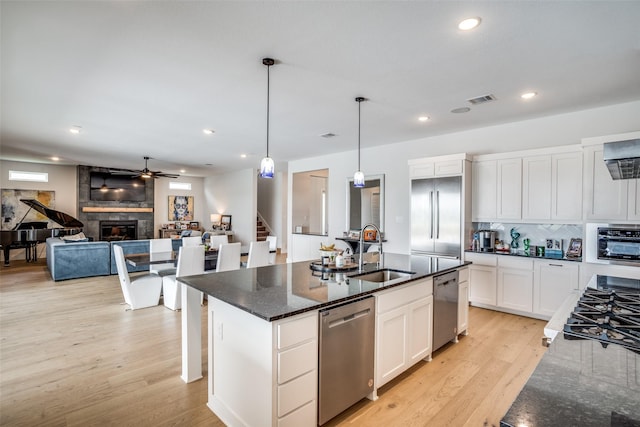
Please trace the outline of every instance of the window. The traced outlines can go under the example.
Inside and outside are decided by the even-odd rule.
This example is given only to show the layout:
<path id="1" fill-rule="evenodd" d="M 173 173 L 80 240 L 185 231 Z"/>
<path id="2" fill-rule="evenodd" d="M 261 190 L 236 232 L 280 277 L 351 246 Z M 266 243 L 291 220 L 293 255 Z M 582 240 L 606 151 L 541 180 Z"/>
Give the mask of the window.
<path id="1" fill-rule="evenodd" d="M 20 181 L 41 182 L 48 182 L 48 173 L 40 172 L 16 171 L 9 170 L 9 181 Z"/>
<path id="2" fill-rule="evenodd" d="M 173 181 L 169 182 L 169 189 L 176 190 L 191 190 L 191 183 L 185 182 L 180 182 Z"/>

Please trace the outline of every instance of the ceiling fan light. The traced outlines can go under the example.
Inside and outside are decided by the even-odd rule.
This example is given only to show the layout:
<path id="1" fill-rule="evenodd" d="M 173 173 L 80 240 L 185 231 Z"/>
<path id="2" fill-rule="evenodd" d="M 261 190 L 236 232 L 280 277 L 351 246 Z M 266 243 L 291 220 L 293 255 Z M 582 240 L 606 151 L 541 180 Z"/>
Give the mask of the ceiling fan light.
<path id="1" fill-rule="evenodd" d="M 273 178 L 274 174 L 274 162 L 271 158 L 267 156 L 262 159 L 260 167 L 260 177 L 265 178 Z"/>
<path id="2" fill-rule="evenodd" d="M 359 170 L 354 173 L 354 184 L 353 184 L 355 188 L 363 188 L 365 185 L 365 177 L 363 172 Z"/>
<path id="3" fill-rule="evenodd" d="M 144 173 L 141 173 L 140 177 L 144 179 L 148 179 L 152 177 L 152 175 L 151 174 L 147 172 L 142 172 Z"/>
<path id="4" fill-rule="evenodd" d="M 104 192 L 108 192 L 109 189 L 106 184 L 104 184 L 100 187 L 100 191 L 104 193 Z"/>

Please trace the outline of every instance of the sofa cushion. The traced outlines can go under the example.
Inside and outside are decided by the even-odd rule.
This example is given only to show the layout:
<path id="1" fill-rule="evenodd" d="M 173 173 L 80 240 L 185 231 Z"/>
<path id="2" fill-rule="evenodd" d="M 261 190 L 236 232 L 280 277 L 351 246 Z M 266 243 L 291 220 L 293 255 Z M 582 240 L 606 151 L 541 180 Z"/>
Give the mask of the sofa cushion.
<path id="1" fill-rule="evenodd" d="M 65 243 L 61 238 L 47 238 L 46 243 L 46 251 L 47 265 L 54 281 L 111 274 L 109 262 L 111 249 L 108 242 L 81 242 Z"/>

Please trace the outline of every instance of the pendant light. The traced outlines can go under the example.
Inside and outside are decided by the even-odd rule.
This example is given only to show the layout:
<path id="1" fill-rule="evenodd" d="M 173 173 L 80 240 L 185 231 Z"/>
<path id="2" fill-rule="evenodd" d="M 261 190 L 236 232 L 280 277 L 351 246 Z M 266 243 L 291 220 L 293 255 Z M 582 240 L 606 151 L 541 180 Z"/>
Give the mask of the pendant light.
<path id="1" fill-rule="evenodd" d="M 275 63 L 274 59 L 270 58 L 262 58 L 263 65 L 267 65 L 267 118 L 266 139 L 267 145 L 266 156 L 262 159 L 260 167 L 260 177 L 265 178 L 273 178 L 275 168 L 273 159 L 269 158 L 269 111 L 270 97 L 269 99 L 270 91 L 270 67 Z"/>
<path id="2" fill-rule="evenodd" d="M 365 101 L 365 97 L 356 97 L 355 100 L 358 104 L 358 170 L 354 174 L 354 187 L 359 188 L 363 188 L 365 185 L 365 178 L 363 173 L 360 168 L 360 135 L 361 123 L 360 119 L 361 115 L 360 111 L 361 107 L 361 102 Z"/>

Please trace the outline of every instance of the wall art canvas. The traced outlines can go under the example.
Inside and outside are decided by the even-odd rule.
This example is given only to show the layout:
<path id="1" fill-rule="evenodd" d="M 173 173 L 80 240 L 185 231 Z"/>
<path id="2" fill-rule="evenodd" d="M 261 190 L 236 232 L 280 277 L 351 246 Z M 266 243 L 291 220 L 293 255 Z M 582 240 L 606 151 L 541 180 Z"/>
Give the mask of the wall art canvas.
<path id="1" fill-rule="evenodd" d="M 194 196 L 169 196 L 168 219 L 171 221 L 193 221 L 194 203 Z"/>
<path id="2" fill-rule="evenodd" d="M 12 230 L 20 221 L 29 222 L 47 222 L 47 229 L 58 226 L 45 216 L 32 209 L 29 211 L 30 207 L 19 200 L 21 199 L 33 199 L 37 200 L 44 205 L 55 210 L 55 191 L 31 190 L 7 189 L 1 189 L 1 224 L 0 229 L 5 230 Z M 23 218 L 28 211 L 28 215 L 23 219 Z"/>

